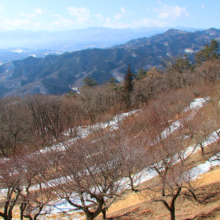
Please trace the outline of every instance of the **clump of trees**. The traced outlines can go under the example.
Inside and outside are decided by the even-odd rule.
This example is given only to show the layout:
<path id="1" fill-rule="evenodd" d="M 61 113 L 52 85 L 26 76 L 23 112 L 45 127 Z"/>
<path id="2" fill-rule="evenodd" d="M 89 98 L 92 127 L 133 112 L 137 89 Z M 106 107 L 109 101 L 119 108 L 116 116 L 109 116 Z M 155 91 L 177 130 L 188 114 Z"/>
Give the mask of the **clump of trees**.
<path id="1" fill-rule="evenodd" d="M 52 148 L 45 153 L 39 150 L 31 151 L 25 148 L 21 151 L 17 151 L 6 159 L 0 161 L 0 188 L 2 192 L 2 200 L 1 204 L 4 208 L 4 212 L 0 212 L 0 216 L 8 220 L 12 219 L 15 206 L 20 206 L 20 219 L 27 218 L 32 219 L 36 219 L 41 215 L 50 213 L 48 206 L 51 201 L 58 198 L 64 199 L 72 206 L 84 212 L 88 220 L 92 220 L 102 213 L 104 218 L 106 218 L 106 211 L 113 202 L 125 192 L 130 186 L 129 181 L 127 184 L 124 180 L 128 172 L 130 177 L 135 172 L 139 172 L 141 168 L 136 164 L 140 164 L 140 160 L 134 160 L 134 156 L 139 155 L 140 158 L 144 158 L 146 154 L 143 145 L 138 147 L 130 145 L 131 141 L 125 138 L 129 134 L 126 132 L 116 132 L 108 133 L 102 131 L 97 134 L 93 135 L 86 139 L 80 138 L 72 143 L 69 142 L 65 144 L 65 148 L 62 152 L 55 148 Z M 128 167 L 130 161 L 134 167 Z"/>
<path id="2" fill-rule="evenodd" d="M 25 148 L 21 152 L 21 150 L 14 152 L 13 156 L 7 157 L 9 158 L 1 159 L 0 164 L 0 179 L 1 201 L 1 206 L 4 210 L 0 214 L 1 217 L 6 220 L 10 220 L 13 219 L 13 213 L 17 205 L 20 210 L 20 219 L 23 220 L 24 218 L 33 219 L 37 219 L 38 216 L 49 213 L 49 210 L 44 209 L 49 203 L 50 201 L 56 199 L 51 192 L 43 188 L 43 176 L 48 168 L 45 164 L 45 157 L 39 151 L 31 152 L 29 149 Z"/>
<path id="3" fill-rule="evenodd" d="M 127 140 L 124 139 L 124 134 L 120 133 L 116 135 L 116 133 L 107 133 L 101 132 L 98 136 L 87 138 L 89 139 L 81 139 L 71 144 L 66 144 L 66 150 L 63 154 L 63 156 L 60 160 L 59 164 L 58 173 L 54 172 L 55 176 L 50 178 L 55 179 L 50 186 L 55 194 L 59 197 L 67 200 L 70 205 L 84 212 L 88 220 L 93 219 L 102 212 L 106 219 L 106 211 L 111 204 L 113 200 L 120 196 L 128 187 L 123 180 L 124 175 L 125 176 L 127 160 L 131 160 L 128 157 L 133 154 L 132 149 L 126 145 Z M 56 176 L 60 176 L 60 178 L 56 178 Z"/>
<path id="4" fill-rule="evenodd" d="M 214 61 L 219 59 L 220 57 L 219 48 L 219 44 L 217 40 L 213 39 L 212 38 L 210 45 L 206 44 L 204 48 L 205 49 L 203 49 L 196 54 L 196 61 L 198 64 L 202 64 L 205 61 Z"/>
<path id="5" fill-rule="evenodd" d="M 86 77 L 83 81 L 83 83 L 86 85 L 84 86 L 93 87 L 97 85 L 97 82 L 91 78 L 90 77 Z"/>
<path id="6" fill-rule="evenodd" d="M 164 72 L 154 67 L 146 71 L 142 69 L 137 76 L 131 73 L 131 68 L 129 64 L 123 84 L 116 84 L 113 80 L 105 86 L 95 86 L 92 79 L 86 78 L 85 87 L 81 89 L 79 94 L 69 94 L 64 96 L 36 95 L 23 98 L 12 97 L 0 99 L 0 188 L 2 196 L 1 205 L 3 209 L 0 215 L 3 219 L 12 219 L 15 206 L 20 206 L 20 218 L 37 219 L 40 215 L 49 213 L 48 205 L 56 198 L 63 198 L 72 206 L 83 211 L 88 219 L 95 219 L 101 212 L 106 219 L 106 211 L 128 188 L 135 192 L 141 190 L 138 186 L 138 182 L 148 169 L 158 174 L 156 185 L 148 186 L 151 192 L 150 197 L 153 202 L 162 202 L 170 213 L 170 218 L 175 220 L 175 205 L 185 188 L 196 198 L 191 182 L 193 176 L 189 171 L 188 160 L 191 154 L 186 154 L 186 148 L 192 143 L 201 148 L 202 154 L 206 154 L 203 143 L 210 133 L 219 127 L 219 96 L 209 102 L 213 105 L 213 115 L 206 115 L 200 112 L 190 118 L 185 116 L 184 110 L 197 94 L 195 86 L 218 86 L 220 74 L 219 65 L 218 42 L 212 41 L 210 46 L 206 45 L 204 49 L 197 54 L 198 66 L 193 66 L 186 57 L 178 59 Z M 78 130 L 81 126 L 95 123 L 108 116 L 108 118 L 120 112 L 146 106 L 138 116 L 119 124 L 119 130 L 108 132 L 101 130 L 85 138 L 80 137 Z M 53 146 L 44 152 L 40 150 L 46 146 L 50 146 L 63 141 L 62 151 Z M 219 160 L 219 143 L 216 142 L 213 148 Z"/>

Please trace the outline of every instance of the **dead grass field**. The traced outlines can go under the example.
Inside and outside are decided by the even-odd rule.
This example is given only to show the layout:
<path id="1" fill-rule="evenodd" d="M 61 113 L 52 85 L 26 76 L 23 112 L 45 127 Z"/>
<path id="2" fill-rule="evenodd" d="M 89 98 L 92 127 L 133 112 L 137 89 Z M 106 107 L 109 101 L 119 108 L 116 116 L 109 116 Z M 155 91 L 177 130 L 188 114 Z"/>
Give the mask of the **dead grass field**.
<path id="1" fill-rule="evenodd" d="M 199 176 L 198 180 L 196 180 L 196 184 L 198 188 L 197 192 L 196 192 L 200 199 L 204 200 L 202 204 L 196 203 L 191 197 L 183 196 L 179 197 L 176 202 L 176 219 L 180 220 L 195 219 L 193 220 L 207 219 L 211 219 L 215 220 L 220 219 L 220 167 L 216 167 L 204 174 Z M 153 219 L 158 220 L 169 219 L 169 213 L 162 203 L 151 203 L 147 198 L 147 192 L 145 191 L 135 193 L 130 191 L 126 195 L 124 200 L 119 201 L 111 206 L 108 212 L 107 218 L 117 220 L 145 219 L 148 220 Z"/>

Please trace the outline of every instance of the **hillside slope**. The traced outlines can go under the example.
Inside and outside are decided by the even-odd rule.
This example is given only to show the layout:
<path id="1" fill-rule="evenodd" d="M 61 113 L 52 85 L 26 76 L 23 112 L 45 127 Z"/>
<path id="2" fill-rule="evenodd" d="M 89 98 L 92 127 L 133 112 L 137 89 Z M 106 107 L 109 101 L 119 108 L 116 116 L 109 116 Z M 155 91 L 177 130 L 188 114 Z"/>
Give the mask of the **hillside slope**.
<path id="1" fill-rule="evenodd" d="M 15 95 L 24 96 L 28 94 L 42 93 L 45 94 L 62 94 L 71 90 L 71 87 L 79 87 L 83 85 L 83 79 L 88 76 L 94 79 L 100 84 L 106 82 L 113 77 L 119 81 L 122 81 L 127 69 L 127 64 L 130 63 L 132 72 L 136 73 L 142 68 L 147 69 L 156 66 L 160 68 L 164 67 L 165 62 L 175 57 L 182 56 L 187 52 L 191 59 L 196 51 L 201 49 L 205 44 L 210 42 L 214 38 L 220 40 L 220 30 L 215 29 L 211 29 L 204 31 L 199 31 L 192 33 L 172 29 L 163 34 L 153 36 L 149 38 L 143 38 L 131 41 L 122 45 L 107 49 L 90 49 L 67 53 L 58 56 L 54 55 L 50 55 L 44 58 L 37 58 L 29 57 L 23 60 L 14 61 L 0 66 L 0 97 Z"/>

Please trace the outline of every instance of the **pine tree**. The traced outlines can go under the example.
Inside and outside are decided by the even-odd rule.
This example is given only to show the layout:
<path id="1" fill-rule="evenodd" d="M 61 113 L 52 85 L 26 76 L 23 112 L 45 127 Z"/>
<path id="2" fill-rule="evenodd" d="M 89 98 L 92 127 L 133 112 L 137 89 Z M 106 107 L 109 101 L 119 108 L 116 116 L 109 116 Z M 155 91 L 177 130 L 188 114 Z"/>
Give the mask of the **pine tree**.
<path id="1" fill-rule="evenodd" d="M 196 59 L 195 61 L 199 64 L 200 64 L 204 61 L 211 60 L 215 60 L 220 58 L 219 49 L 219 44 L 217 40 L 213 39 L 212 38 L 210 45 L 208 45 L 206 44 L 204 49 L 203 49 L 196 54 Z"/>
<path id="2" fill-rule="evenodd" d="M 84 84 L 89 87 L 93 87 L 97 85 L 97 82 L 91 78 L 90 77 L 86 77 L 83 81 Z"/>
<path id="3" fill-rule="evenodd" d="M 140 80 L 147 76 L 147 71 L 144 70 L 143 67 L 138 71 L 138 73 L 135 78 L 136 80 Z"/>
<path id="4" fill-rule="evenodd" d="M 128 67 L 126 75 L 124 77 L 124 91 L 130 93 L 132 92 L 134 84 L 133 82 L 134 78 L 134 74 L 132 73 L 131 72 L 130 68 L 130 64 L 128 64 Z"/>
<path id="5" fill-rule="evenodd" d="M 130 94 L 133 90 L 134 85 L 133 81 L 134 79 L 134 75 L 132 72 L 131 74 L 130 65 L 129 63 L 128 66 L 127 72 L 124 78 L 124 88 L 123 86 L 124 94 L 124 99 L 128 109 L 129 108 L 131 107 L 131 99 Z"/>

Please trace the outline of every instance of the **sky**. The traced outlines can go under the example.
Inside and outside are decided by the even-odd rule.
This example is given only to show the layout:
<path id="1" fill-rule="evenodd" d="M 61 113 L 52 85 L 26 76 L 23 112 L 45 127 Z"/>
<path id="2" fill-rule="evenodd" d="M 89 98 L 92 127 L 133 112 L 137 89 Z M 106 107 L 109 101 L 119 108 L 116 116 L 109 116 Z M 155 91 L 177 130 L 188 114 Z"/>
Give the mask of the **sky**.
<path id="1" fill-rule="evenodd" d="M 125 28 L 154 27 L 179 27 L 177 26 L 187 27 L 207 29 L 212 27 L 216 28 L 220 28 L 220 15 L 219 11 L 220 7 L 220 0 L 163 0 L 106 0 L 7 0 L 0 0 L 0 30 L 7 30 L 22 29 L 38 31 L 39 30 L 47 30 L 51 31 L 58 30 L 62 30 L 81 29 L 89 27 Z"/>

